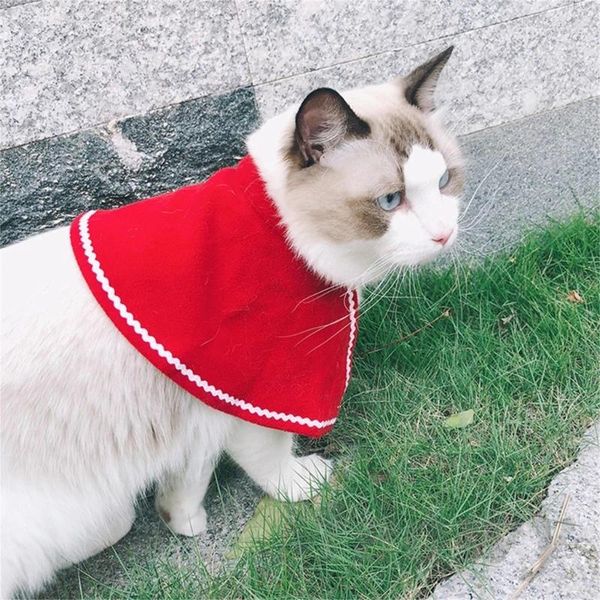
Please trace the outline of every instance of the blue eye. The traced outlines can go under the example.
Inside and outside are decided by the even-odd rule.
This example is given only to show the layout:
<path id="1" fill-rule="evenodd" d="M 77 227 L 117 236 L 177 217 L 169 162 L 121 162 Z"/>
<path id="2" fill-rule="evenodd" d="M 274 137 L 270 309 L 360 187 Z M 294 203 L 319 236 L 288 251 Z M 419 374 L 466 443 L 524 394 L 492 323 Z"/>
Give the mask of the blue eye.
<path id="1" fill-rule="evenodd" d="M 391 211 L 397 208 L 401 204 L 402 198 L 400 191 L 379 196 L 377 199 L 377 202 L 382 209 L 386 211 Z"/>
<path id="2" fill-rule="evenodd" d="M 439 180 L 439 188 L 441 189 L 445 187 L 449 182 L 450 178 L 450 175 L 448 170 L 446 170 Z"/>

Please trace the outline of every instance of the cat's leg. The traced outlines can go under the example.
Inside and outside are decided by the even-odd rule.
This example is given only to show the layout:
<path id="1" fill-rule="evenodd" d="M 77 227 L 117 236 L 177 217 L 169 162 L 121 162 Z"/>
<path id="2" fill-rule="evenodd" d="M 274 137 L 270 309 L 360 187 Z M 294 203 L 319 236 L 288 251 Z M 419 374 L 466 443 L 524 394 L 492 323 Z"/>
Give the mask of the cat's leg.
<path id="1" fill-rule="evenodd" d="M 179 534 L 189 536 L 196 536 L 206 530 L 206 512 L 202 504 L 218 455 L 218 451 L 209 451 L 205 446 L 194 450 L 189 456 L 183 469 L 179 472 L 169 473 L 159 484 L 156 499 L 156 507 L 159 514 L 172 531 Z"/>
<path id="2" fill-rule="evenodd" d="M 256 425 L 239 420 L 228 441 L 226 449 L 231 456 L 265 492 L 274 497 L 294 501 L 307 499 L 318 493 L 320 486 L 331 477 L 333 463 L 316 454 L 302 457 L 295 456 L 293 452 L 293 434 Z"/>

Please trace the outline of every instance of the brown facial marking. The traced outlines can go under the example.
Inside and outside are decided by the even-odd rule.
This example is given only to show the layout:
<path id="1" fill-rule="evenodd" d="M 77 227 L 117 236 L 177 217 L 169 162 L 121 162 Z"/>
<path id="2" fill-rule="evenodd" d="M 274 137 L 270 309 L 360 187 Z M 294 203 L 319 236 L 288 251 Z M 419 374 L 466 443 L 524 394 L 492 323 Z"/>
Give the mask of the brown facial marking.
<path id="1" fill-rule="evenodd" d="M 352 210 L 357 218 L 357 233 L 362 234 L 360 237 L 368 239 L 380 237 L 384 235 L 388 229 L 391 218 L 391 214 L 384 211 L 378 206 L 376 200 L 369 198 L 352 201 Z"/>
<path id="2" fill-rule="evenodd" d="M 420 145 L 426 148 L 433 148 L 433 142 L 431 138 L 424 128 L 419 123 L 414 120 L 413 119 L 396 119 L 389 124 L 389 143 L 392 148 L 399 158 L 403 161 L 407 159 L 413 146 Z"/>
<path id="3" fill-rule="evenodd" d="M 450 168 L 448 169 L 450 177 L 448 184 L 443 188 L 442 192 L 445 194 L 455 196 L 459 196 L 463 193 L 464 187 L 464 175 L 463 170 L 455 167 L 456 168 Z"/>
<path id="4" fill-rule="evenodd" d="M 381 209 L 372 197 L 351 199 L 345 202 L 341 202 L 337 207 L 332 207 L 325 213 L 319 213 L 315 221 L 316 226 L 321 233 L 334 241 L 345 242 L 357 239 L 372 239 L 382 236 L 387 231 L 391 215 Z"/>

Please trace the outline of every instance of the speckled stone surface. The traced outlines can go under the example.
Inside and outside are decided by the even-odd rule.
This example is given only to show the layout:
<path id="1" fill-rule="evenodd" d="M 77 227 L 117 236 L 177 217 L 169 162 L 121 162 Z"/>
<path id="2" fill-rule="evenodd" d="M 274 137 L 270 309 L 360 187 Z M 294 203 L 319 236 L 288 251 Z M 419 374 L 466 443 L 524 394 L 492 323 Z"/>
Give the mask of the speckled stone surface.
<path id="1" fill-rule="evenodd" d="M 587 432 L 577 461 L 558 475 L 552 482 L 539 514 L 500 541 L 477 565 L 454 576 L 436 587 L 431 600 L 509 600 L 550 542 L 566 495 L 570 496 L 557 546 L 537 575 L 519 596 L 519 600 L 599 600 L 600 591 L 600 424 L 596 424 Z"/>
<path id="2" fill-rule="evenodd" d="M 462 231 L 455 249 L 458 256 L 465 259 L 471 257 L 478 258 L 518 243 L 525 230 L 542 225 L 553 219 L 563 219 L 579 209 L 600 209 L 600 99 L 594 98 L 507 124 L 464 136 L 459 140 L 467 159 L 467 180 L 461 222 Z"/>
<path id="3" fill-rule="evenodd" d="M 598 4 L 593 0 L 578 2 L 562 0 L 509 0 L 490 8 L 484 0 L 448 2 L 441 0 L 337 1 L 241 0 L 234 2 L 202 0 L 135 0 L 87 2 L 83 0 L 0 0 L 0 149 L 77 131 L 209 94 L 221 93 L 253 83 L 257 85 L 262 116 L 269 116 L 288 103 L 298 101 L 317 84 L 344 87 L 379 81 L 400 73 L 451 42 L 458 44 L 451 71 L 443 77 L 441 94 L 454 110 L 458 131 L 466 133 L 588 97 L 598 92 Z"/>
<path id="4" fill-rule="evenodd" d="M 411 68 L 451 44 L 455 44 L 455 51 L 440 80 L 438 96 L 452 117 L 453 125 L 458 133 L 468 133 L 593 96 L 598 93 L 599 4 L 590 0 L 507 22 L 421 44 L 397 51 L 388 52 L 266 84 L 256 86 L 257 100 L 263 117 L 271 116 L 290 103 L 300 102 L 309 91 L 323 85 L 340 89 L 383 81 L 396 75 L 409 72 Z"/>
<path id="5" fill-rule="evenodd" d="M 0 152 L 0 212 L 2 216 L 0 242 L 4 244 L 20 239 L 33 232 L 66 223 L 82 211 L 92 208 L 107 208 L 172 189 L 201 180 L 217 169 L 232 163 L 245 152 L 244 138 L 255 128 L 258 118 L 251 89 L 242 89 L 226 95 L 190 101 L 167 109 L 117 122 L 106 128 L 88 130 L 67 136 L 48 139 Z"/>
<path id="6" fill-rule="evenodd" d="M 220 93 L 248 84 L 250 80 L 234 2 L 197 0 L 178 3 L 171 0 L 45 0 L 14 7 L 0 13 L 0 149 L 55 135 L 69 132 L 209 94 Z"/>
<path id="7" fill-rule="evenodd" d="M 388 51 L 405 49 L 420 43 L 532 14 L 568 4 L 566 0 L 513 0 L 496 3 L 492 11 L 487 0 L 450 2 L 443 0 L 348 0 L 299 2 L 295 0 L 282 0 L 267 2 L 263 0 L 238 0 L 237 4 L 254 84 L 261 83 L 299 74 Z"/>
<path id="8" fill-rule="evenodd" d="M 42 0 L 0 0 L 0 10 L 20 5 L 33 3 L 34 2 L 38 2 Z"/>

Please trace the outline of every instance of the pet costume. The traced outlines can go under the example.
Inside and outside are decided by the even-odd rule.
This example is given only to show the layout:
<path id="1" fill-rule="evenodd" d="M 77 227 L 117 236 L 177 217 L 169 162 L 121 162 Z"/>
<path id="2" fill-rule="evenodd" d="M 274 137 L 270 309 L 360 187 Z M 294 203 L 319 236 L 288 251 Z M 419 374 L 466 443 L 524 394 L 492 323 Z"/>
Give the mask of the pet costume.
<path id="1" fill-rule="evenodd" d="M 94 297 L 120 332 L 153 365 L 196 398 L 214 408 L 259 425 L 319 438 L 331 429 L 335 421 L 350 377 L 352 354 L 357 332 L 357 291 L 332 286 L 313 272 L 289 245 L 274 202 L 270 199 L 253 160 L 248 155 L 233 167 L 221 169 L 205 182 L 111 210 L 91 211 L 77 217 L 71 226 L 71 242 L 78 266 Z"/>

